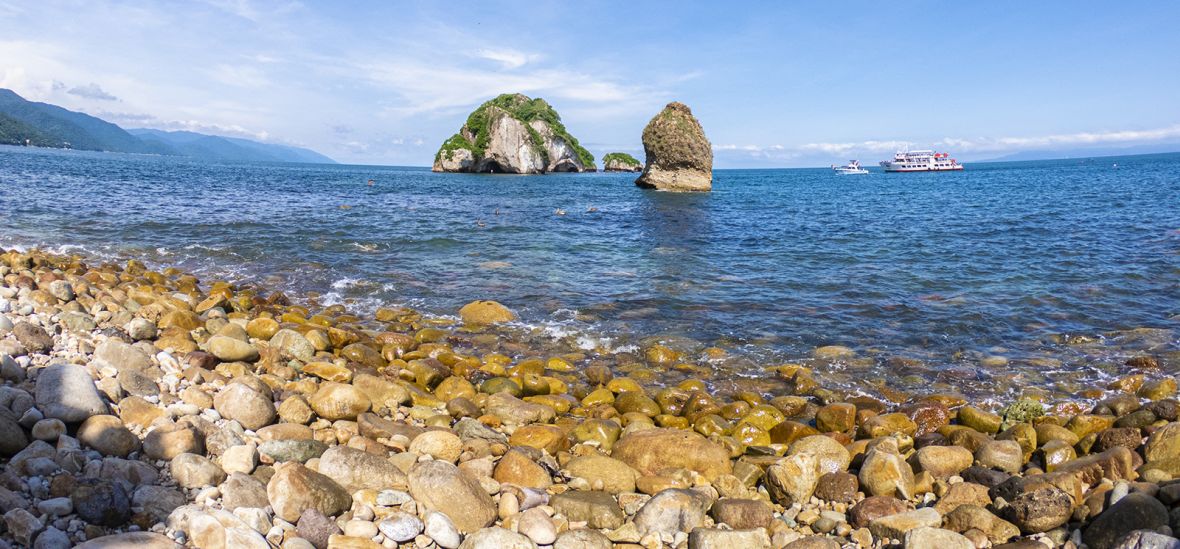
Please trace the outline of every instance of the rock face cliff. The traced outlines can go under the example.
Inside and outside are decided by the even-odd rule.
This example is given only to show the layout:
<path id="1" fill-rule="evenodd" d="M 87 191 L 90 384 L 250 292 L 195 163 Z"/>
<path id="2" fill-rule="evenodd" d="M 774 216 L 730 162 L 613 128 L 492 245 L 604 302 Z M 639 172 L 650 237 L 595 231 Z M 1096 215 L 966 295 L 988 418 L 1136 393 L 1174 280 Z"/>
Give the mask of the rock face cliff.
<path id="1" fill-rule="evenodd" d="M 572 172 L 595 171 L 594 156 L 581 146 L 576 138 L 569 134 L 555 110 L 543 99 L 533 99 L 520 94 L 504 94 L 484 103 L 471 114 L 459 132 L 444 142 L 437 153 L 432 170 L 438 172 L 460 172 L 537 174 L 549 172 Z"/>
<path id="2" fill-rule="evenodd" d="M 711 191 L 712 169 L 712 148 L 700 124 L 686 105 L 673 101 L 651 120 L 643 131 L 642 139 L 646 156 L 646 164 L 642 174 L 635 182 L 641 187 L 672 191 Z"/>
<path id="3" fill-rule="evenodd" d="M 643 164 L 629 154 L 617 152 L 605 154 L 603 160 L 603 172 L 640 172 L 643 168 Z"/>

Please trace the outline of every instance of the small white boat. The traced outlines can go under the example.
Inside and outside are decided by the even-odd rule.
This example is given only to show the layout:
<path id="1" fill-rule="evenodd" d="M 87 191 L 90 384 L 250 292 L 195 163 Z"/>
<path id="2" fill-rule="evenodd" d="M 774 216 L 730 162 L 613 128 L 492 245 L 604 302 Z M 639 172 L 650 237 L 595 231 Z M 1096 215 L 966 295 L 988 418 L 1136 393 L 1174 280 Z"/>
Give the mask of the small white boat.
<path id="1" fill-rule="evenodd" d="M 849 164 L 842 166 L 831 165 L 832 170 L 841 175 L 862 174 L 866 174 L 871 173 L 866 169 L 862 168 L 857 160 L 850 160 Z"/>

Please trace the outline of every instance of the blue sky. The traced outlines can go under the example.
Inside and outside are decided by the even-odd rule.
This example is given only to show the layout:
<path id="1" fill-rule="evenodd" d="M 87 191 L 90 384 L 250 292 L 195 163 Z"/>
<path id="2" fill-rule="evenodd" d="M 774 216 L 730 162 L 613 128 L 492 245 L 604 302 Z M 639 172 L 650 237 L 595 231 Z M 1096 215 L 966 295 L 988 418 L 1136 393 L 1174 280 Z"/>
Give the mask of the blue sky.
<path id="1" fill-rule="evenodd" d="M 716 151 L 716 167 L 813 166 L 856 159 L 879 161 L 900 145 L 946 149 L 965 159 L 992 158 L 1019 151 L 1180 143 L 1180 32 L 1180 2 L 767 2 L 763 3 L 609 2 L 309 2 L 230 0 L 195 2 L 0 2 L 0 85 L 30 98 L 88 112 L 128 127 L 184 129 L 307 146 L 343 162 L 428 166 L 439 143 L 457 130 L 472 107 L 504 91 L 544 97 L 558 109 L 570 131 L 598 156 L 617 149 L 641 156 L 640 130 L 666 102 L 677 99 L 693 107 Z"/>

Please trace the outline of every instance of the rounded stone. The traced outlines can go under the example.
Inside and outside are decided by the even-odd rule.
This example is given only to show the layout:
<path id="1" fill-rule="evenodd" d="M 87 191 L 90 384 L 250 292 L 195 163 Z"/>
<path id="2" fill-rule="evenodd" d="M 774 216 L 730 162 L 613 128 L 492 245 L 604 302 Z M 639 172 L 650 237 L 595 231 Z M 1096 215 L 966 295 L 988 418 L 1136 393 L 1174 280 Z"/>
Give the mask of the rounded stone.
<path id="1" fill-rule="evenodd" d="M 271 397 L 250 386 L 243 383 L 230 383 L 227 387 L 218 393 L 214 398 L 214 407 L 222 417 L 237 421 L 245 428 L 251 430 L 257 430 L 274 422 L 277 412 Z"/>
<path id="2" fill-rule="evenodd" d="M 95 415 L 87 419 L 80 427 L 77 432 L 76 437 L 80 442 L 107 456 L 125 457 L 141 447 L 140 439 L 124 426 L 120 418 L 110 415 Z"/>
<path id="3" fill-rule="evenodd" d="M 457 461 L 462 449 L 462 442 L 458 436 L 451 432 L 438 430 L 440 431 L 427 431 L 414 438 L 411 442 L 409 450 L 421 455 L 429 455 L 434 458 L 453 463 Z"/>

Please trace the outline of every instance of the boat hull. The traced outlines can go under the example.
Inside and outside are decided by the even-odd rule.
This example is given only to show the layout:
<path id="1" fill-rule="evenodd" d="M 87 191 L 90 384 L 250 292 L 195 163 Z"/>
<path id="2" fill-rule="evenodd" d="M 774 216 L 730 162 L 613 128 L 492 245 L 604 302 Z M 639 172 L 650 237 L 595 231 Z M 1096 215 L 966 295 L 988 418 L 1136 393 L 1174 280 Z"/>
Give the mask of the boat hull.
<path id="1" fill-rule="evenodd" d="M 910 167 L 899 167 L 883 165 L 884 171 L 891 173 L 920 172 L 947 171 L 961 171 L 965 168 L 960 164 L 949 166 L 932 166 Z"/>

